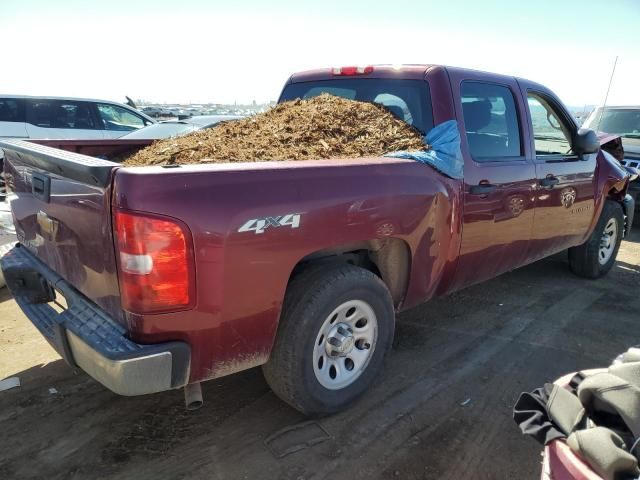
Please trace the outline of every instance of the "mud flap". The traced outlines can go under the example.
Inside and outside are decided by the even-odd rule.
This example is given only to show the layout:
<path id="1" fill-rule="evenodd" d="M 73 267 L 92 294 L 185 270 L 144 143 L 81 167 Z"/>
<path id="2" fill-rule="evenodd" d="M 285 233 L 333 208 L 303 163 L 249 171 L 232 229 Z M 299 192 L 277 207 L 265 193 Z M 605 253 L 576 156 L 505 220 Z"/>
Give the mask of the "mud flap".
<path id="1" fill-rule="evenodd" d="M 633 195 L 627 194 L 623 200 L 622 204 L 626 220 L 625 225 L 624 237 L 626 238 L 630 234 L 634 219 L 635 209 L 635 201 Z"/>

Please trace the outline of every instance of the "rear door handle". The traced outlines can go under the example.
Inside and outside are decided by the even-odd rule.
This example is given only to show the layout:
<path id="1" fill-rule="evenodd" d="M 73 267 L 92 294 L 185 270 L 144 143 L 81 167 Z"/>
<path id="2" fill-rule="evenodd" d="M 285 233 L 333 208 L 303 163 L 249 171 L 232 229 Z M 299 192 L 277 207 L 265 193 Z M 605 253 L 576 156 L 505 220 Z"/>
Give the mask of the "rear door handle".
<path id="1" fill-rule="evenodd" d="M 471 186 L 469 190 L 471 194 L 476 195 L 481 195 L 488 194 L 494 192 L 497 188 L 497 186 L 492 184 L 486 183 L 482 183 L 480 184 Z"/>
<path id="2" fill-rule="evenodd" d="M 539 181 L 539 184 L 543 187 L 548 188 L 552 188 L 559 183 L 559 179 L 557 177 L 553 176 L 547 176 Z"/>

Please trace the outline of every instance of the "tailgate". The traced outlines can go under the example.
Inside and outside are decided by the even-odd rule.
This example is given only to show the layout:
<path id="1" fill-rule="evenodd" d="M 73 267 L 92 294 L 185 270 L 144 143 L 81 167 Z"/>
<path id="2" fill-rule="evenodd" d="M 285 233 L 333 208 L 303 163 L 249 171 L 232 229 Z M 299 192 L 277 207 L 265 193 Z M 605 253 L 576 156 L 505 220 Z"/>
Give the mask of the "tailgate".
<path id="1" fill-rule="evenodd" d="M 116 320 L 124 321 L 120 302 L 111 224 L 111 212 L 110 207 L 112 176 L 118 164 L 107 161 L 18 140 L 0 142 L 5 155 L 4 168 L 18 240 L 48 266 L 83 294 L 102 308 Z"/>

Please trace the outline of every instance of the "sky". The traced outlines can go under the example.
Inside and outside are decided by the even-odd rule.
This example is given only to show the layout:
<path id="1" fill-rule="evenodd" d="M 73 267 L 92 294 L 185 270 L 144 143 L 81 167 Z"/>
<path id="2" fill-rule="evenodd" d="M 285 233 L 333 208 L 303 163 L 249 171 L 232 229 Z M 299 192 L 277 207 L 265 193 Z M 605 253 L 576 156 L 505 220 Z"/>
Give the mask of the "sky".
<path id="1" fill-rule="evenodd" d="M 274 101 L 292 72 L 314 68 L 347 65 L 426 63 L 452 65 L 524 77 L 541 83 L 554 90 L 567 105 L 575 106 L 603 104 L 615 57 L 619 56 L 607 104 L 640 104 L 640 0 L 498 0 L 494 1 L 424 0 L 363 1 L 317 0 L 230 1 L 208 0 L 93 0 L 0 0 L 0 93 L 86 97 L 124 101 L 124 96 L 156 102 L 179 103 L 241 103 Z"/>

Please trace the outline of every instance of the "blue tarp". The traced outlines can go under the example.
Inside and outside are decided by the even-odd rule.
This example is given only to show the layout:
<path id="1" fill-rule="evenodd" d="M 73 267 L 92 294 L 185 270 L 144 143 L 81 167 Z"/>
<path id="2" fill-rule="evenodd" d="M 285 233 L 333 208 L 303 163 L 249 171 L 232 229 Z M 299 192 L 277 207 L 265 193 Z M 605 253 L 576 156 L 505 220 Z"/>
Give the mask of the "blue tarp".
<path id="1" fill-rule="evenodd" d="M 456 120 L 448 120 L 436 126 L 428 132 L 424 138 L 425 144 L 429 145 L 430 149 L 426 151 L 400 151 L 387 154 L 385 156 L 392 157 L 412 159 L 429 165 L 444 174 L 455 179 L 463 179 L 463 160 L 460 147 L 461 138 Z"/>

